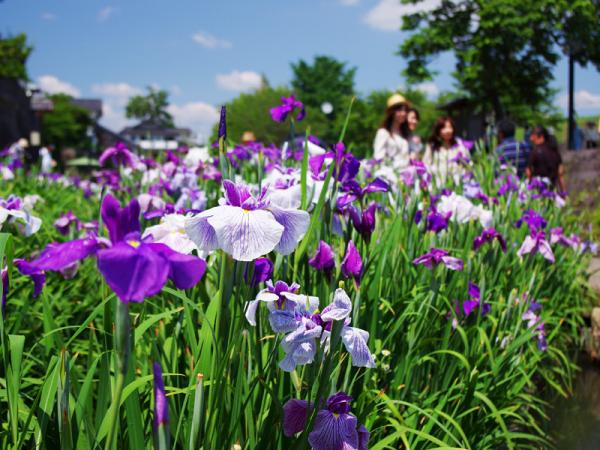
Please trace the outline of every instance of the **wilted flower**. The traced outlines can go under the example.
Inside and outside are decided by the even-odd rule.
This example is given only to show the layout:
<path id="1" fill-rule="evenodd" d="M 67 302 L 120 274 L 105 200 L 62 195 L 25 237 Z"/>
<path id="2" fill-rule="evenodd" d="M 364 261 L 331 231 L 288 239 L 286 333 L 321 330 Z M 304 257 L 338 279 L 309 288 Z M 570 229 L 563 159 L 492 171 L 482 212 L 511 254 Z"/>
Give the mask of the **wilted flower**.
<path id="1" fill-rule="evenodd" d="M 229 180 L 224 180 L 223 185 L 225 192 L 225 204 L 202 212 L 186 220 L 185 228 L 188 235 L 200 250 L 209 252 L 220 248 L 237 260 L 242 261 L 251 261 L 274 250 L 284 255 L 292 253 L 308 228 L 310 217 L 308 213 L 302 210 L 281 208 L 271 203 L 267 197 L 265 188 L 258 198 L 253 197 L 248 188 L 242 185 L 237 186 Z"/>

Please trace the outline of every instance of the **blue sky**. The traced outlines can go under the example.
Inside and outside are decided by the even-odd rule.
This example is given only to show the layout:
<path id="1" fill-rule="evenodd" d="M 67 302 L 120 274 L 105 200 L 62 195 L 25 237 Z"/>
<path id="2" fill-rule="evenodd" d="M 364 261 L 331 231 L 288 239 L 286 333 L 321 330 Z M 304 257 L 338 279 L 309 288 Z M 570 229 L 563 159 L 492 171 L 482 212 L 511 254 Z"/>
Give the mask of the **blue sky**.
<path id="1" fill-rule="evenodd" d="M 204 135 L 217 118 L 217 106 L 242 92 L 254 89 L 263 73 L 273 85 L 288 84 L 291 77 L 290 62 L 300 59 L 310 60 L 317 54 L 330 55 L 358 67 L 356 82 L 358 91 L 364 93 L 374 89 L 402 87 L 403 79 L 399 76 L 405 62 L 395 54 L 404 36 L 398 29 L 402 14 L 410 11 L 413 5 L 400 5 L 399 0 L 307 0 L 293 2 L 278 0 L 229 1 L 187 0 L 166 1 L 152 0 L 4 0 L 0 5 L 0 34 L 25 32 L 35 47 L 28 66 L 31 79 L 48 91 L 65 91 L 76 96 L 102 98 L 104 102 L 104 123 L 117 130 L 127 123 L 123 115 L 123 108 L 129 96 L 142 92 L 145 86 L 154 85 L 171 91 L 171 111 L 179 125 L 190 127 Z M 578 68 L 576 74 L 576 107 L 580 115 L 600 113 L 600 74 L 592 68 Z M 433 63 L 440 74 L 434 81 L 421 87 L 433 97 L 439 91 L 452 89 L 452 56 L 445 54 Z M 565 60 L 556 66 L 554 86 L 561 90 L 556 99 L 557 105 L 566 106 L 567 67 Z M 426 5 L 437 0 L 425 0 Z"/>

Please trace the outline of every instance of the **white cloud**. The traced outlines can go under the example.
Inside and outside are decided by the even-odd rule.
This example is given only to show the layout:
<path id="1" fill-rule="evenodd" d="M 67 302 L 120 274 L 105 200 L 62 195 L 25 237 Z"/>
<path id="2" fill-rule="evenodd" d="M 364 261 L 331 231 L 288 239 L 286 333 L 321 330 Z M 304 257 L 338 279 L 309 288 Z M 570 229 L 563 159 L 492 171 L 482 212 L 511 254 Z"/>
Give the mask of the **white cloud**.
<path id="1" fill-rule="evenodd" d="M 345 6 L 352 6 L 356 5 L 361 1 L 359 0 L 338 0 L 340 4 L 344 5 Z"/>
<path id="2" fill-rule="evenodd" d="M 125 82 L 117 82 L 115 83 L 101 83 L 92 85 L 91 90 L 93 93 L 107 98 L 107 101 L 115 105 L 124 106 L 130 97 L 144 93 L 140 88 L 131 85 Z"/>
<path id="3" fill-rule="evenodd" d="M 175 84 L 170 87 L 169 92 L 174 96 L 180 96 L 182 93 L 183 92 L 180 86 Z"/>
<path id="4" fill-rule="evenodd" d="M 219 48 L 231 48 L 232 46 L 231 42 L 223 39 L 218 38 L 206 32 L 198 32 L 191 36 L 195 42 L 206 48 L 212 49 Z"/>
<path id="5" fill-rule="evenodd" d="M 574 97 L 575 109 L 600 109 L 600 94 L 595 94 L 590 92 L 586 90 L 580 90 L 576 91 Z M 563 93 L 558 100 L 559 106 L 563 108 L 568 108 L 568 95 Z"/>
<path id="6" fill-rule="evenodd" d="M 219 88 L 226 90 L 241 92 L 248 92 L 259 88 L 262 84 L 262 79 L 261 75 L 253 71 L 241 71 L 235 70 L 228 74 L 218 74 L 216 77 L 216 81 Z"/>
<path id="7" fill-rule="evenodd" d="M 111 6 L 106 6 L 99 11 L 97 15 L 97 19 L 99 22 L 103 22 L 108 20 L 117 10 L 115 7 Z"/>
<path id="8" fill-rule="evenodd" d="M 123 108 L 114 107 L 108 102 L 103 102 L 103 114 L 100 120 L 100 123 L 109 129 L 116 132 L 120 132 L 124 128 L 135 123 L 135 121 L 125 117 L 125 113 Z"/>
<path id="9" fill-rule="evenodd" d="M 380 0 L 378 4 L 365 15 L 364 20 L 372 28 L 383 31 L 399 31 L 402 23 L 402 17 L 419 12 L 425 12 L 430 11 L 440 6 L 441 0 L 425 0 L 415 4 L 403 4 L 398 0 Z"/>
<path id="10" fill-rule="evenodd" d="M 37 83 L 42 90 L 50 94 L 61 93 L 67 94 L 73 97 L 79 97 L 81 94 L 80 90 L 73 85 L 65 81 L 63 81 L 52 75 L 43 75 L 37 78 Z"/>
<path id="11" fill-rule="evenodd" d="M 42 12 L 41 18 L 46 21 L 53 21 L 57 19 L 57 18 L 56 14 L 48 12 L 44 12 L 43 14 Z"/>
<path id="12" fill-rule="evenodd" d="M 174 104 L 169 105 L 168 111 L 173 117 L 176 126 L 190 128 L 202 137 L 205 138 L 209 135 L 212 127 L 219 119 L 219 113 L 215 107 L 207 103 L 201 102 L 191 102 L 180 105 Z"/>
<path id="13" fill-rule="evenodd" d="M 416 89 L 421 91 L 425 93 L 428 97 L 433 98 L 437 97 L 440 91 L 438 86 L 433 82 L 424 82 L 415 86 Z"/>

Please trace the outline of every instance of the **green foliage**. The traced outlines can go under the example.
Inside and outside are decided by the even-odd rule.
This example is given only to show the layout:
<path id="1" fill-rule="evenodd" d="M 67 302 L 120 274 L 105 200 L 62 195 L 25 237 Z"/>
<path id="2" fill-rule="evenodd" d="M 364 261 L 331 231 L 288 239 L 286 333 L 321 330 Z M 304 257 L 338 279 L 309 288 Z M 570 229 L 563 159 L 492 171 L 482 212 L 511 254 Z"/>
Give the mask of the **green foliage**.
<path id="1" fill-rule="evenodd" d="M 126 106 L 126 117 L 144 120 L 151 120 L 163 123 L 170 127 L 174 126 L 172 116 L 167 110 L 169 103 L 169 93 L 164 90 L 158 90 L 152 87 L 147 87 L 147 95 L 137 95 L 130 98 Z"/>
<path id="2" fill-rule="evenodd" d="M 54 145 L 59 149 L 67 147 L 81 148 L 89 145 L 88 138 L 86 134 L 88 126 L 92 125 L 92 120 L 87 110 L 75 105 L 71 102 L 72 98 L 68 95 L 64 94 L 55 94 L 50 96 L 54 106 L 52 111 L 44 114 L 42 120 L 42 134 L 45 145 Z"/>
<path id="3" fill-rule="evenodd" d="M 0 77 L 5 77 L 14 78 L 22 80 L 28 80 L 26 65 L 27 60 L 33 50 L 32 46 L 27 44 L 27 39 L 26 34 L 22 33 L 12 37 L 4 37 L 0 36 Z"/>
<path id="4" fill-rule="evenodd" d="M 314 112 L 321 109 L 321 105 L 327 102 L 333 106 L 333 110 L 325 119 L 336 123 L 336 119 L 343 121 L 349 101 L 355 94 L 354 85 L 354 78 L 357 67 L 347 68 L 345 63 L 341 62 L 330 56 L 318 55 L 311 64 L 303 60 L 291 64 L 293 75 L 291 85 L 297 96 Z M 336 139 L 339 132 L 330 127 L 321 137 L 330 143 Z"/>
<path id="5" fill-rule="evenodd" d="M 508 116 L 522 122 L 532 121 L 537 113 L 547 114 L 554 112 L 551 103 L 554 93 L 549 84 L 553 79 L 552 70 L 559 58 L 560 45 L 579 38 L 589 51 L 580 48 L 579 62 L 591 61 L 600 62 L 597 23 L 599 9 L 598 2 L 585 0 L 573 2 L 548 0 L 537 0 L 526 2 L 515 0 L 498 0 L 482 2 L 473 0 L 443 1 L 433 11 L 416 13 L 404 17 L 402 29 L 412 33 L 401 45 L 400 54 L 409 60 L 405 73 L 410 82 L 430 79 L 433 74 L 427 66 L 433 56 L 449 51 L 453 52 L 456 59 L 454 75 L 460 87 L 485 111 L 494 111 L 497 119 Z M 565 28 L 565 17 L 572 17 L 569 27 Z M 585 30 L 581 34 L 576 29 Z"/>

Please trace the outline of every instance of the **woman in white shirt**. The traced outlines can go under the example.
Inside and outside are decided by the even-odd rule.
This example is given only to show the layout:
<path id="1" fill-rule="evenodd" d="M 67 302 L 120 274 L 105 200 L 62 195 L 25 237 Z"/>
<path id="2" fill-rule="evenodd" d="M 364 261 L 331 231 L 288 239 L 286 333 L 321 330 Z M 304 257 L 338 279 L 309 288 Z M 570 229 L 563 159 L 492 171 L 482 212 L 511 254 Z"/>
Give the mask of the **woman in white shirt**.
<path id="1" fill-rule="evenodd" d="M 432 134 L 430 138 L 423 157 L 423 161 L 429 168 L 432 173 L 439 175 L 439 182 L 446 182 L 446 176 L 462 173 L 461 161 L 469 157 L 469 152 L 462 140 L 455 136 L 455 126 L 453 120 L 449 117 L 445 116 L 437 119 L 434 125 Z"/>
<path id="2" fill-rule="evenodd" d="M 407 117 L 410 104 L 402 95 L 395 94 L 388 98 L 385 118 L 380 128 L 377 132 L 373 143 L 374 151 L 374 158 L 383 163 L 396 169 L 401 169 L 409 165 L 409 145 L 407 140 L 408 132 L 408 128 Z"/>

